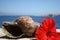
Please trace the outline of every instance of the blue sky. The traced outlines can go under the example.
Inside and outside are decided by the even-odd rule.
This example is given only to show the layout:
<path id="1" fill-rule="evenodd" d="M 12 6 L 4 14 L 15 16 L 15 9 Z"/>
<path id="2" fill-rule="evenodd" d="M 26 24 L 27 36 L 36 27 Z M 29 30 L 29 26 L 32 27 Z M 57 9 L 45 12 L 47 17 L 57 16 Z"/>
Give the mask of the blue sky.
<path id="1" fill-rule="evenodd" d="M 56 13 L 59 14 L 60 12 L 60 0 L 0 0 L 0 15 L 38 15 L 45 14 L 43 15 L 51 13 L 56 14 Z"/>

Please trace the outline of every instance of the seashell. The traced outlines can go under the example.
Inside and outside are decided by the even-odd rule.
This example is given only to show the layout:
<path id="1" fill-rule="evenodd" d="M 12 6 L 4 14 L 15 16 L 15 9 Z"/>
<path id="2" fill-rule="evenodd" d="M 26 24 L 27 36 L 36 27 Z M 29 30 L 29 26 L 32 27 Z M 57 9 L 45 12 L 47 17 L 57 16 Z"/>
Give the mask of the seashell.
<path id="1" fill-rule="evenodd" d="M 37 22 L 33 22 L 35 21 L 29 16 L 22 16 L 18 18 L 13 22 L 3 22 L 2 24 L 2 28 L 4 32 L 8 37 L 15 38 L 19 38 L 23 36 L 26 37 L 33 37 L 35 35 L 35 31 L 37 28 L 38 27 L 41 25 Z"/>

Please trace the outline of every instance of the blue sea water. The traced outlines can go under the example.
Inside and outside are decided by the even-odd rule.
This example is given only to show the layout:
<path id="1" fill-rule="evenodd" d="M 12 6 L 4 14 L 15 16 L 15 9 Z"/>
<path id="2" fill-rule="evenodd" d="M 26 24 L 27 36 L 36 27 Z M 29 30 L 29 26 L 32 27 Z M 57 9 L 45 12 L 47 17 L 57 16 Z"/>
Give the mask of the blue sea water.
<path id="1" fill-rule="evenodd" d="M 20 16 L 0 16 L 0 28 L 2 28 L 2 22 L 13 22 Z M 29 16 L 33 18 L 32 19 L 36 22 L 39 22 L 41 25 L 42 20 L 47 17 L 51 17 L 52 16 Z M 60 29 L 60 16 L 56 16 L 52 17 L 55 21 L 56 23 L 56 28 L 59 29 Z"/>

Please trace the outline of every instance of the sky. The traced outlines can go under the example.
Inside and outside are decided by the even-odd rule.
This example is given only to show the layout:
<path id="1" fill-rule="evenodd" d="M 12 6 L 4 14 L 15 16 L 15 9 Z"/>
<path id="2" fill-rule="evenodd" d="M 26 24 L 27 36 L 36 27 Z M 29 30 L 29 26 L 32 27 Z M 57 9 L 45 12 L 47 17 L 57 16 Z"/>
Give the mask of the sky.
<path id="1" fill-rule="evenodd" d="M 60 0 L 0 0 L 0 15 L 41 15 L 44 14 L 42 15 L 49 14 L 60 14 Z"/>

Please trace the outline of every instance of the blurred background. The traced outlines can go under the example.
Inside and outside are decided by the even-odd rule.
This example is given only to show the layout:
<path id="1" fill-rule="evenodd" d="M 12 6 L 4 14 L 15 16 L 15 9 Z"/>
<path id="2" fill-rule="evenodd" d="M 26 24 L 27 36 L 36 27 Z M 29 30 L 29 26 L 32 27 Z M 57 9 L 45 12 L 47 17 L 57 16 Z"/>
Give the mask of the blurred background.
<path id="1" fill-rule="evenodd" d="M 25 16 L 23 15 L 31 16 L 32 17 L 34 21 L 41 23 L 41 22 L 43 19 L 44 18 L 49 17 L 53 18 L 56 22 L 56 28 L 59 29 L 60 29 L 60 0 L 0 0 L 0 29 L 2 26 L 2 22 L 6 22 L 7 21 L 11 22 L 15 20 L 20 16 Z"/>

